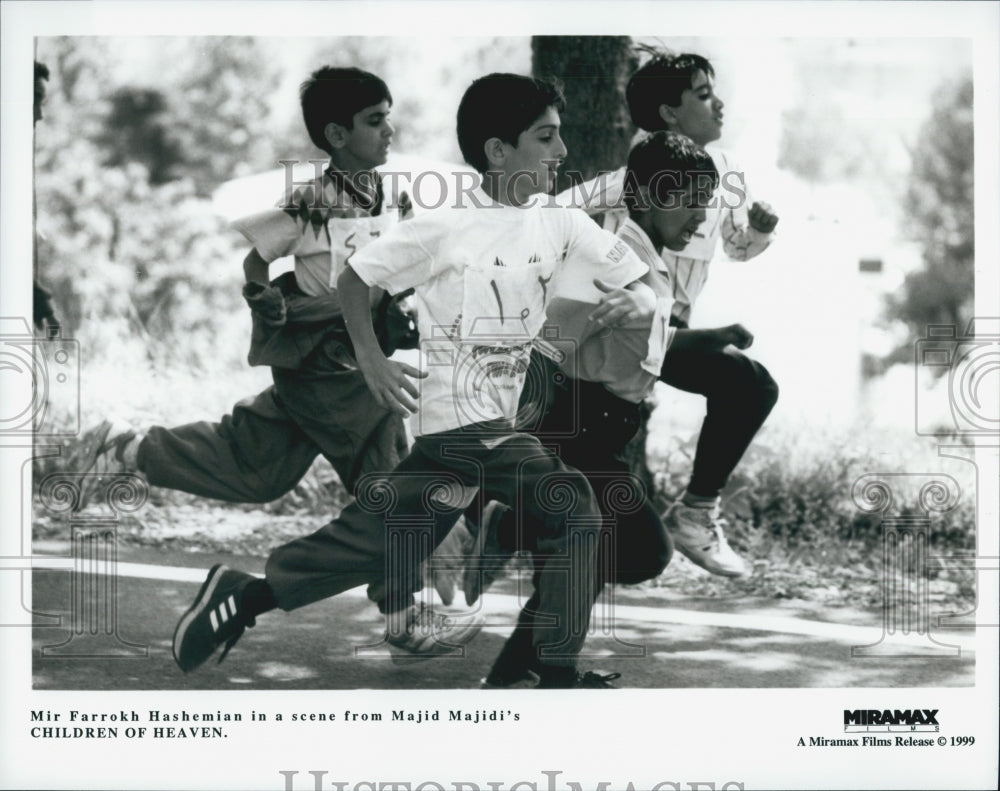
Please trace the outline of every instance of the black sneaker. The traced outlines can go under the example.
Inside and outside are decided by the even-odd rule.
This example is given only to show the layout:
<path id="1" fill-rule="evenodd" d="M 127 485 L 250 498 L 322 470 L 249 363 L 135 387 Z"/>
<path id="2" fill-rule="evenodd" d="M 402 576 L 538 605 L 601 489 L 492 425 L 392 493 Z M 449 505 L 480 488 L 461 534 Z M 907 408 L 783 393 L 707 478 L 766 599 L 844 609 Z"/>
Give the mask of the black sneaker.
<path id="1" fill-rule="evenodd" d="M 219 646 L 226 645 L 218 661 L 222 661 L 247 628 L 255 625 L 255 619 L 243 613 L 241 601 L 242 591 L 248 583 L 255 579 L 252 575 L 218 564 L 212 567 L 193 604 L 181 618 L 176 628 L 173 639 L 173 656 L 179 667 L 186 673 L 191 672 L 209 659 Z"/>
<path id="2" fill-rule="evenodd" d="M 600 674 L 592 671 L 588 671 L 582 674 L 578 672 L 566 678 L 560 678 L 544 679 L 538 684 L 538 688 L 618 688 L 611 682 L 620 678 L 621 673 Z"/>
<path id="3" fill-rule="evenodd" d="M 578 674 L 575 682 L 572 688 L 617 688 L 615 684 L 609 683 L 620 678 L 622 674 L 618 673 L 601 674 L 591 671 L 587 671 L 586 673 Z"/>

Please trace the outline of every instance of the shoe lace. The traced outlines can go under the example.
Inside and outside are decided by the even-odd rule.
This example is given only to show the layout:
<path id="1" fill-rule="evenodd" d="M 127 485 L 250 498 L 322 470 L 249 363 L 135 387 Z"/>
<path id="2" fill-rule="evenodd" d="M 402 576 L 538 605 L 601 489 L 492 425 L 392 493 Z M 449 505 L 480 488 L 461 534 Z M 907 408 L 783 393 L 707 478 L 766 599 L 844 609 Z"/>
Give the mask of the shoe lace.
<path id="1" fill-rule="evenodd" d="M 251 628 L 255 626 L 255 618 L 251 617 L 243 622 L 238 628 L 236 632 L 228 639 L 218 660 L 217 664 L 221 664 L 228 654 L 231 649 L 235 645 L 245 632 L 247 628 Z"/>
<path id="2" fill-rule="evenodd" d="M 711 509 L 706 509 L 703 517 L 698 520 L 706 531 L 706 537 L 707 543 L 702 546 L 702 550 L 708 552 L 728 546 L 724 532 L 724 528 L 728 523 L 725 517 L 721 515 L 718 507 Z"/>
<path id="3" fill-rule="evenodd" d="M 593 671 L 587 671 L 585 674 L 578 675 L 577 686 L 583 687 L 600 688 L 615 688 L 611 682 L 620 678 L 622 674 L 618 673 L 601 674 Z"/>
<path id="4" fill-rule="evenodd" d="M 407 627 L 407 633 L 412 633 L 419 630 L 424 633 L 435 633 L 444 629 L 448 624 L 448 616 L 443 614 L 435 613 L 433 609 L 421 603 L 417 611 L 413 616 Z"/>

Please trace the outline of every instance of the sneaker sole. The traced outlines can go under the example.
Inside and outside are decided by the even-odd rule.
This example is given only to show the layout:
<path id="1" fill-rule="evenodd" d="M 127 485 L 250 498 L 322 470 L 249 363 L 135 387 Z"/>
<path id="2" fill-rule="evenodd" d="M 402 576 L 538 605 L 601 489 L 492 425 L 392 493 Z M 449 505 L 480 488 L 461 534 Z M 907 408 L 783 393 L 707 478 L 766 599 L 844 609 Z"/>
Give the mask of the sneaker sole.
<path id="1" fill-rule="evenodd" d="M 179 648 L 183 642 L 187 630 L 211 598 L 223 574 L 230 569 L 222 564 L 217 564 L 210 569 L 209 574 L 198 593 L 194 602 L 180 619 L 174 633 L 172 645 L 172 651 L 175 662 L 182 671 L 187 673 L 197 668 L 202 662 L 188 669 L 184 668 L 178 655 Z M 211 653 L 205 660 L 210 659 Z"/>
<path id="2" fill-rule="evenodd" d="M 94 429 L 92 434 L 81 448 L 74 461 L 78 468 L 77 472 L 89 473 L 96 464 L 97 458 L 104 447 L 112 428 L 111 420 L 105 420 Z"/>
<path id="3" fill-rule="evenodd" d="M 699 556 L 697 552 L 690 550 L 679 544 L 674 539 L 674 546 L 679 551 L 693 563 L 703 569 L 715 575 L 733 578 L 737 578 L 749 576 L 748 570 L 728 570 L 717 567 L 712 567 L 706 564 L 704 560 Z"/>

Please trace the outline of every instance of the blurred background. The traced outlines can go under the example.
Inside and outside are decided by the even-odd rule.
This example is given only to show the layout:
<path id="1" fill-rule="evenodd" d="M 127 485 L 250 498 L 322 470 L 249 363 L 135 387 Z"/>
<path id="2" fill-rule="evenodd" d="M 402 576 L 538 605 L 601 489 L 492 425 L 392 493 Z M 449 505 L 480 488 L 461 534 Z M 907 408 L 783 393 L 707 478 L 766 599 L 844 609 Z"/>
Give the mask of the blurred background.
<path id="1" fill-rule="evenodd" d="M 780 217 L 777 240 L 763 255 L 746 263 L 727 262 L 721 248 L 691 324 L 704 327 L 741 321 L 756 334 L 751 354 L 766 364 L 781 386 L 781 399 L 733 485 L 732 502 L 749 497 L 749 525 L 770 517 L 759 489 L 768 480 L 770 503 L 810 485 L 825 492 L 804 506 L 781 505 L 786 533 L 836 521 L 835 529 L 853 529 L 849 482 L 872 469 L 910 468 L 919 457 L 939 466 L 933 444 L 914 433 L 914 402 L 935 404 L 930 422 L 946 426 L 950 420 L 943 380 L 914 368 L 914 343 L 930 324 L 954 324 L 961 335 L 973 312 L 973 177 L 972 52 L 969 40 L 941 38 L 755 38 L 607 38 L 605 63 L 556 72 L 572 89 L 597 84 L 603 106 L 622 111 L 621 82 L 638 61 L 637 45 L 705 54 L 716 68 L 716 91 L 726 104 L 722 146 L 737 155 L 754 198 L 769 202 Z M 298 85 L 320 64 L 357 65 L 383 76 L 393 93 L 396 134 L 388 170 L 422 168 L 446 174 L 461 163 L 453 127 L 458 99 L 472 79 L 490 71 L 526 72 L 570 61 L 578 42 L 557 37 L 410 38 L 88 37 L 37 38 L 36 58 L 50 68 L 45 119 L 35 127 L 35 179 L 40 278 L 53 291 L 65 334 L 80 341 L 83 425 L 113 416 L 140 426 L 217 418 L 270 383 L 269 370 L 246 365 L 250 323 L 240 292 L 246 243 L 226 227 L 230 219 L 271 205 L 281 196 L 284 175 L 277 161 L 324 158 L 307 139 L 298 109 Z M 651 465 L 666 491 L 681 489 L 704 407 L 702 400 L 661 389 L 648 433 Z M 569 166 L 594 165 L 610 144 L 632 137 L 627 123 L 592 113 L 590 130 L 571 143 Z M 321 460 L 304 487 L 331 487 L 332 473 Z M 971 512 L 962 517 L 966 545 L 973 535 Z"/>
<path id="2" fill-rule="evenodd" d="M 42 278 L 53 290 L 63 322 L 90 358 L 112 346 L 149 359 L 148 377 L 162 376 L 168 361 L 210 371 L 243 371 L 248 317 L 238 297 L 244 242 L 226 229 L 226 221 L 273 203 L 283 191 L 278 159 L 322 159 L 304 132 L 298 105 L 298 86 L 319 64 L 357 64 L 384 77 L 393 92 L 396 133 L 389 169 L 446 169 L 461 162 L 454 133 L 454 112 L 463 90 L 474 77 L 497 69 L 526 73 L 533 67 L 531 38 L 325 38 L 321 39 L 80 37 L 38 39 L 36 57 L 51 69 L 44 121 L 36 127 L 36 185 Z M 763 255 L 748 263 L 727 262 L 721 252 L 693 321 L 698 327 L 741 321 L 756 333 L 755 355 L 774 369 L 784 391 L 774 419 L 913 425 L 899 402 L 913 399 L 913 372 L 892 364 L 913 361 L 912 343 L 930 323 L 966 324 L 971 315 L 973 283 L 971 46 L 955 39 L 790 39 L 636 38 L 632 43 L 704 54 L 715 64 L 718 95 L 726 102 L 723 146 L 737 156 L 754 197 L 771 203 L 781 218 L 776 243 Z M 93 399 L 137 419 L 146 408 L 135 387 L 113 383 Z M 218 403 L 206 402 L 204 389 L 191 409 L 202 415 L 227 407 L 233 392 Z M 589 78 L 578 73 L 558 75 L 569 82 Z"/>

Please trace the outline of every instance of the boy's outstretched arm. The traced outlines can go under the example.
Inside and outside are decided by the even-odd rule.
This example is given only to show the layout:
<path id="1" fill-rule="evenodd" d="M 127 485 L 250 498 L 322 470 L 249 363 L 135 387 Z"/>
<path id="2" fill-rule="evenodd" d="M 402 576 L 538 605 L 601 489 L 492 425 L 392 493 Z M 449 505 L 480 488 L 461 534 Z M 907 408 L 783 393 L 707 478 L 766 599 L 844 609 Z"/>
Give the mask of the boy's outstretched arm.
<path id="1" fill-rule="evenodd" d="M 768 248 L 773 240 L 773 235 L 779 218 L 768 203 L 754 202 L 746 212 L 745 216 L 746 226 L 736 225 L 736 211 L 732 209 L 724 210 L 721 233 L 724 251 L 729 258 L 736 261 L 744 261 L 754 258 Z"/>
<path id="2" fill-rule="evenodd" d="M 370 288 L 348 264 L 338 278 L 337 285 L 341 300 L 344 321 L 353 344 L 358 365 L 375 400 L 381 406 L 406 416 L 416 411 L 419 393 L 411 378 L 423 378 L 427 375 L 412 366 L 387 359 L 379 346 L 374 330 L 369 304 Z"/>

